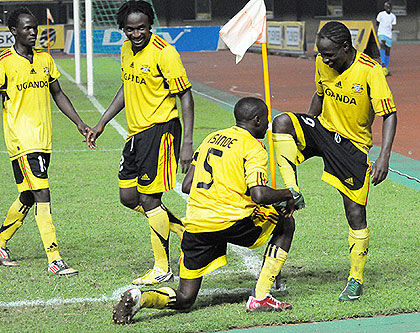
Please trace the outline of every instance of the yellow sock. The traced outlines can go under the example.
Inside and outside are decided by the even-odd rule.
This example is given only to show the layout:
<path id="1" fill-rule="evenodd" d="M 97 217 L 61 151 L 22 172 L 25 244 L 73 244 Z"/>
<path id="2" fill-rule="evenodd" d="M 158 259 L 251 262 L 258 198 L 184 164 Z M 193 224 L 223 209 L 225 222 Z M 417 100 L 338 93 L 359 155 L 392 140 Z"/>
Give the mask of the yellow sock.
<path id="1" fill-rule="evenodd" d="M 51 208 L 49 202 L 35 203 L 35 219 L 37 223 L 38 227 L 48 259 L 49 264 L 53 262 L 54 260 L 61 259 L 59 252 L 55 228 L 52 221 Z"/>
<path id="2" fill-rule="evenodd" d="M 350 259 L 351 265 L 349 279 L 354 278 L 363 284 L 363 273 L 367 258 L 369 243 L 369 228 L 358 230 L 354 230 L 349 227 L 349 238 L 348 238 L 350 250 Z"/>
<path id="3" fill-rule="evenodd" d="M 162 309 L 166 307 L 171 307 L 175 303 L 176 299 L 176 294 L 175 290 L 169 287 L 162 287 L 162 288 L 144 291 L 142 291 L 141 298 L 140 302 L 141 308 L 149 308 Z"/>
<path id="4" fill-rule="evenodd" d="M 145 215 L 145 212 L 142 206 L 140 205 L 136 206 L 138 207 L 133 208 L 133 210 L 142 214 Z"/>
<path id="5" fill-rule="evenodd" d="M 18 197 L 13 203 L 10 208 L 1 228 L 0 229 L 0 247 L 5 247 L 7 242 L 22 225 L 23 221 L 31 207 L 26 205 L 22 204 Z"/>
<path id="6" fill-rule="evenodd" d="M 169 220 L 167 212 L 160 206 L 159 206 L 154 209 L 146 212 L 146 217 L 148 218 L 149 224 L 151 231 L 151 242 L 153 250 L 155 262 L 155 266 L 160 268 L 167 272 L 169 271 L 169 261 L 168 257 L 169 255 Z"/>
<path id="7" fill-rule="evenodd" d="M 167 212 L 169 220 L 170 231 L 176 233 L 178 237 L 182 240 L 183 234 L 183 233 L 185 230 L 185 228 L 181 220 L 179 219 L 170 211 L 163 205 L 162 204 L 162 208 Z"/>
<path id="8" fill-rule="evenodd" d="M 297 183 L 296 172 L 296 168 L 298 149 L 292 135 L 288 134 L 278 133 L 273 133 L 273 137 L 274 149 L 278 166 L 286 188 L 293 188 L 295 191 L 300 192 Z"/>
<path id="9" fill-rule="evenodd" d="M 279 247 L 272 244 L 269 244 L 265 252 L 264 257 L 264 262 L 260 273 L 258 279 L 255 290 L 255 298 L 259 299 L 263 299 L 267 293 L 269 293 L 274 282 L 276 278 L 284 264 L 286 260 L 288 253 Z"/>

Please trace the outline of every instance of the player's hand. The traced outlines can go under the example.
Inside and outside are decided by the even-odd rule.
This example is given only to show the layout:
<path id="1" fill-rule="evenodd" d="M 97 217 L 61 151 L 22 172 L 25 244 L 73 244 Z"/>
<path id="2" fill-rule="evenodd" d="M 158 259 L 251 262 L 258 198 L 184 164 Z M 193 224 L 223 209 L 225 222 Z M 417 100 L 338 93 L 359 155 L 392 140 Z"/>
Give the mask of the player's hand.
<path id="1" fill-rule="evenodd" d="M 192 144 L 183 144 L 181 149 L 180 156 L 180 162 L 182 173 L 186 174 L 189 168 L 192 161 L 193 151 Z"/>
<path id="2" fill-rule="evenodd" d="M 384 158 L 381 158 L 381 156 L 373 163 L 372 164 L 371 181 L 374 186 L 375 186 L 381 183 L 387 176 L 389 167 L 389 163 L 388 159 Z"/>
<path id="3" fill-rule="evenodd" d="M 294 211 L 295 204 L 295 200 L 292 198 L 286 201 L 286 206 L 282 211 L 285 217 L 288 218 L 292 217 L 292 215 Z"/>
<path id="4" fill-rule="evenodd" d="M 93 150 L 97 148 L 96 140 L 102 133 L 104 129 L 102 126 L 100 126 L 96 125 L 94 128 L 90 129 L 91 130 L 87 133 L 86 140 L 88 147 Z"/>
<path id="5" fill-rule="evenodd" d="M 87 133 L 92 129 L 89 126 L 82 122 L 83 123 L 78 124 L 77 127 L 78 127 L 78 131 L 86 138 Z M 85 142 L 85 140 L 82 141 Z"/>

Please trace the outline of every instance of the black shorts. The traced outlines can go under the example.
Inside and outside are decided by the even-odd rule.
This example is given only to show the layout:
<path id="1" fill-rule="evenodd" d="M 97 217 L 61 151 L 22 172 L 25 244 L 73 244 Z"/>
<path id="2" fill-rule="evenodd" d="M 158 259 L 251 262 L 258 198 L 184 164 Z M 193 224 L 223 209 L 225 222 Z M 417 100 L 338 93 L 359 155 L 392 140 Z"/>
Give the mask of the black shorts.
<path id="1" fill-rule="evenodd" d="M 329 131 L 323 127 L 317 117 L 311 116 L 306 114 L 292 113 L 287 113 L 292 120 L 297 136 L 299 152 L 298 164 L 313 156 L 321 156 L 324 162 L 324 171 L 322 179 L 339 190 L 352 200 L 362 205 L 366 204 L 369 186 L 369 181 L 371 169 L 371 165 L 368 156 L 368 150 L 350 140 L 343 137 L 338 133 Z"/>
<path id="2" fill-rule="evenodd" d="M 133 136 L 126 142 L 121 159 L 118 178 L 120 188 L 128 188 L 137 186 L 139 192 L 148 194 L 159 193 L 173 189 L 176 183 L 176 175 L 179 156 L 182 130 L 179 119 L 175 118 L 165 123 L 157 124 L 150 128 Z"/>
<path id="3" fill-rule="evenodd" d="M 48 169 L 50 162 L 51 153 L 35 152 L 20 157 L 12 161 L 12 166 L 15 180 L 18 187 L 18 191 L 22 192 L 30 190 L 38 190 L 42 189 L 49 188 L 48 175 Z"/>
<path id="4" fill-rule="evenodd" d="M 181 246 L 180 277 L 187 279 L 195 279 L 211 272 L 221 267 L 227 263 L 226 252 L 228 243 L 250 248 L 256 248 L 266 243 L 276 228 L 281 228 L 285 222 L 272 205 L 257 206 L 253 212 L 252 215 L 234 223 L 231 227 L 223 230 L 217 231 L 196 233 L 184 232 Z"/>

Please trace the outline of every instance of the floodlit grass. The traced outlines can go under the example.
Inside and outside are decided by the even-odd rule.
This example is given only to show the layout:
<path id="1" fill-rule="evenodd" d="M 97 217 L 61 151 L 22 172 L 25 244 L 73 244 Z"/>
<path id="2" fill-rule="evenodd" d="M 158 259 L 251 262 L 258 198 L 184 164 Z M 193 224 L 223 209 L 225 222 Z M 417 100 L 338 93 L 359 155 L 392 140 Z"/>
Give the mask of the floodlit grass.
<path id="1" fill-rule="evenodd" d="M 231 292 L 227 295 L 217 292 L 200 295 L 192 310 L 187 312 L 143 309 L 135 318 L 135 323 L 122 330 L 137 332 L 206 332 L 236 328 L 380 315 L 395 313 L 420 311 L 418 291 L 420 287 L 419 246 L 419 209 L 418 192 L 388 180 L 379 186 L 371 188 L 368 209 L 368 220 L 371 232 L 369 255 L 365 273 L 365 288 L 362 300 L 351 303 L 339 303 L 337 298 L 345 284 L 349 268 L 347 237 L 348 231 L 340 196 L 336 190 L 321 181 L 322 163 L 321 159 L 311 159 L 299 167 L 299 179 L 308 208 L 296 213 L 296 234 L 287 262 L 282 272 L 288 287 L 287 292 L 273 292 L 276 298 L 293 303 L 294 310 L 282 313 L 245 313 L 245 303 L 255 283 L 255 277 L 230 249 L 228 259 L 230 263 L 217 274 L 205 276 L 202 288 L 207 291 L 223 288 Z M 62 255 L 71 265 L 80 270 L 80 276 L 71 278 L 58 278 L 46 272 L 47 262 L 32 211 L 28 215 L 22 227 L 8 245 L 13 255 L 22 265 L 18 268 L 0 267 L 0 331 L 55 331 L 60 332 L 97 331 L 115 331 L 116 327 L 111 322 L 112 294 L 149 269 L 153 262 L 149 238 L 149 229 L 145 218 L 125 208 L 119 203 L 117 173 L 124 139 L 110 124 L 99 140 L 97 151 L 88 151 L 76 129 L 63 114 L 53 112 L 54 150 L 49 171 L 52 200 L 53 218 Z M 211 131 L 233 125 L 233 114 L 211 102 L 195 95 L 196 115 L 194 139 L 195 147 Z M 101 59 L 104 67 L 96 66 L 96 75 L 104 81 L 98 98 L 105 108 L 120 85 L 118 63 L 110 58 Z M 0 219 L 4 218 L 17 193 L 8 156 L 3 151 L 0 155 L 2 190 L 0 202 Z M 95 109 L 75 86 L 62 77 L 60 82 L 78 110 L 85 111 Z M 172 191 L 164 195 L 164 203 L 179 216 L 184 215 L 186 203 L 179 195 Z M 11 302 L 42 300 L 47 301 L 53 299 L 74 300 L 74 304 L 11 307 Z M 180 243 L 176 236 L 171 235 L 171 265 L 176 274 Z M 82 119 L 93 126 L 101 116 L 98 112 L 81 112 Z M 59 59 L 58 64 L 71 74 L 71 60 Z M 122 112 L 116 119 L 124 126 L 125 116 Z M 265 247 L 254 250 L 261 257 Z M 98 72 L 100 68 L 107 68 L 103 73 Z M 111 67 L 116 67 L 116 72 L 111 72 Z M 103 297 L 103 301 L 93 301 Z"/>

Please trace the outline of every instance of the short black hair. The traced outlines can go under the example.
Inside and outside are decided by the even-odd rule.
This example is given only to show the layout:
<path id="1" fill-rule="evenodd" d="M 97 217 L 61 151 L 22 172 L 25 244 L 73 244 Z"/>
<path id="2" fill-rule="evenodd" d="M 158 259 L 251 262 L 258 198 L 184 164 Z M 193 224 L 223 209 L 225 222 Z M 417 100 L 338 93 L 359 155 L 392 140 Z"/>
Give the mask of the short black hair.
<path id="1" fill-rule="evenodd" d="M 152 5 L 145 1 L 141 1 L 131 0 L 124 3 L 119 9 L 116 15 L 117 23 L 120 29 L 124 28 L 126 20 L 129 15 L 133 13 L 141 13 L 145 14 L 148 18 L 150 26 L 152 26 L 154 22 L 154 13 Z"/>
<path id="2" fill-rule="evenodd" d="M 352 47 L 352 40 L 350 30 L 343 23 L 336 21 L 330 21 L 325 24 L 320 30 L 317 35 L 319 39 L 324 38 L 330 39 L 334 43 L 342 45 L 346 42 Z"/>
<path id="3" fill-rule="evenodd" d="M 8 18 L 8 20 L 7 22 L 9 30 L 13 27 L 16 28 L 18 24 L 19 16 L 23 14 L 31 15 L 31 16 L 35 17 L 33 14 L 27 7 L 22 6 L 12 11 Z"/>
<path id="4" fill-rule="evenodd" d="M 234 114 L 236 121 L 248 121 L 252 119 L 256 116 L 260 114 L 263 110 L 267 110 L 267 107 L 264 101 L 261 99 L 253 97 L 246 97 L 241 99 L 235 104 L 234 109 Z"/>

